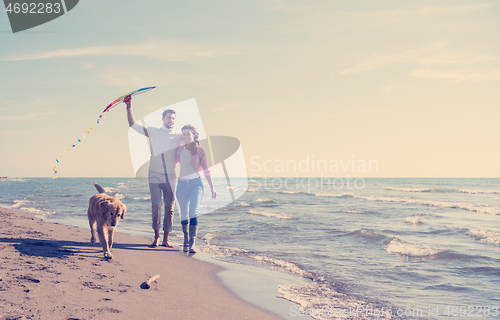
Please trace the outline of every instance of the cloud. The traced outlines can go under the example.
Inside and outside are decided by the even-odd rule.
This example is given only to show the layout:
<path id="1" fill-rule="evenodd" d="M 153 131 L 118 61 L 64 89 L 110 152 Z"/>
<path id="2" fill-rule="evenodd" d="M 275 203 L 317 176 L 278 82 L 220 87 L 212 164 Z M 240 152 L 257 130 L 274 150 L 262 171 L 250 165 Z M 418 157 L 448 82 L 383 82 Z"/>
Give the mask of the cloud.
<path id="1" fill-rule="evenodd" d="M 310 10 L 310 7 L 306 6 L 307 2 L 302 1 L 290 0 L 266 0 L 259 2 L 263 5 L 273 10 L 288 12 L 299 12 L 303 13 Z"/>
<path id="2" fill-rule="evenodd" d="M 383 92 L 385 93 L 389 93 L 395 90 L 400 89 L 410 89 L 415 87 L 415 85 L 402 85 L 390 84 L 382 87 Z"/>
<path id="3" fill-rule="evenodd" d="M 125 68 L 111 68 L 101 69 L 95 68 L 96 72 L 94 76 L 101 79 L 104 84 L 116 87 L 125 90 L 130 90 L 130 88 L 139 88 L 147 86 L 159 86 L 166 87 L 172 90 L 178 90 L 184 87 L 203 86 L 203 87 L 220 85 L 224 84 L 219 75 L 209 74 L 198 74 L 178 73 L 170 72 L 165 70 L 159 69 L 152 70 L 134 67 L 127 67 Z"/>
<path id="4" fill-rule="evenodd" d="M 214 112 L 221 112 L 229 110 L 235 108 L 239 107 L 242 105 L 239 103 L 226 103 L 220 107 L 212 108 L 211 111 Z"/>
<path id="5" fill-rule="evenodd" d="M 429 69 L 415 69 L 410 72 L 411 77 L 412 76 L 429 79 L 445 79 L 454 80 L 455 82 L 468 81 L 500 81 L 500 69 L 496 69 L 488 73 L 476 72 L 472 72 L 464 70 L 440 71 Z"/>
<path id="6" fill-rule="evenodd" d="M 45 114 L 37 113 L 28 113 L 30 114 L 14 115 L 0 115 L 0 121 L 21 121 L 30 120 L 41 117 L 41 116 L 45 116 Z"/>
<path id="7" fill-rule="evenodd" d="M 498 3 L 482 3 L 480 4 L 464 5 L 445 7 L 427 6 L 419 9 L 411 10 L 386 10 L 370 12 L 342 12 L 342 14 L 350 16 L 375 17 L 392 16 L 415 14 L 436 14 L 459 13 L 468 12 L 481 9 L 490 8 L 498 5 Z"/>
<path id="8" fill-rule="evenodd" d="M 339 74 L 348 75 L 368 71 L 379 68 L 387 64 L 398 62 L 413 62 L 422 59 L 422 55 L 434 52 L 442 49 L 449 44 L 445 42 L 441 42 L 432 45 L 416 49 L 392 53 L 393 49 L 383 53 L 379 54 L 368 60 L 361 63 L 350 68 L 345 69 Z"/>
<path id="9" fill-rule="evenodd" d="M 32 99 L 27 102 L 20 102 L 17 100 L 8 100 L 0 101 L 0 105 L 6 105 L 2 108 L 25 107 L 39 107 L 54 106 L 60 100 L 54 99 L 46 99 L 39 98 L 35 99 Z"/>
<path id="10" fill-rule="evenodd" d="M 441 54 L 433 55 L 420 59 L 419 63 L 426 65 L 439 64 L 471 64 L 481 62 L 487 62 L 500 60 L 500 56 L 489 55 L 485 54 L 461 53 L 448 53 L 446 54 Z"/>
<path id="11" fill-rule="evenodd" d="M 344 69 L 340 74 L 345 75 L 349 75 L 369 71 L 380 68 L 386 65 L 396 63 L 411 63 L 423 65 L 448 64 L 455 64 L 459 65 L 468 64 L 475 64 L 485 62 L 497 61 L 500 60 L 500 56 L 496 55 L 471 53 L 448 53 L 444 52 L 448 45 L 447 41 L 434 44 L 411 50 L 396 52 L 393 49 L 377 55 L 367 60 L 352 67 Z"/>
<path id="12" fill-rule="evenodd" d="M 0 131 L 0 135 L 16 135 L 28 133 L 26 131 L 14 130 L 8 130 L 6 131 Z"/>
<path id="13" fill-rule="evenodd" d="M 46 111 L 21 114 L 7 115 L 8 111 L 13 110 L 26 110 L 30 108 L 38 110 L 49 109 L 45 107 L 55 106 L 59 100 L 55 99 L 40 99 L 29 100 L 28 102 L 21 102 L 12 100 L 6 101 L 4 106 L 2 106 L 2 113 L 0 116 L 0 121 L 23 121 L 37 119 L 44 119 L 55 114 L 59 114 L 63 112 L 60 110 L 50 110 Z"/>
<path id="14" fill-rule="evenodd" d="M 215 57 L 242 53 L 233 45 L 190 44 L 173 41 L 167 41 L 156 39 L 151 39 L 143 43 L 126 45 L 97 46 L 82 48 L 66 49 L 43 52 L 0 59 L 0 61 L 15 61 L 34 60 L 69 57 L 96 56 L 108 55 L 119 56 L 140 56 L 162 61 L 186 61 L 198 58 Z"/>

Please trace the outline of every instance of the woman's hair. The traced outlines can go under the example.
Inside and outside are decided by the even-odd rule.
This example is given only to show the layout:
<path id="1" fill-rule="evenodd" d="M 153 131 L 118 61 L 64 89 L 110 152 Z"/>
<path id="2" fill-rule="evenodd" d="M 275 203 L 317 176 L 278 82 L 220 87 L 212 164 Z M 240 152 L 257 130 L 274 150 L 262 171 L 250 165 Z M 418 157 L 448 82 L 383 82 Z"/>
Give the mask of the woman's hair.
<path id="1" fill-rule="evenodd" d="M 191 130 L 194 136 L 194 142 L 192 143 L 186 144 L 186 149 L 190 151 L 192 155 L 196 154 L 198 152 L 199 144 L 198 137 L 199 139 L 199 134 L 197 130 L 194 126 L 188 124 L 184 126 L 183 126 L 181 130 L 182 133 L 185 129 L 187 129 Z"/>

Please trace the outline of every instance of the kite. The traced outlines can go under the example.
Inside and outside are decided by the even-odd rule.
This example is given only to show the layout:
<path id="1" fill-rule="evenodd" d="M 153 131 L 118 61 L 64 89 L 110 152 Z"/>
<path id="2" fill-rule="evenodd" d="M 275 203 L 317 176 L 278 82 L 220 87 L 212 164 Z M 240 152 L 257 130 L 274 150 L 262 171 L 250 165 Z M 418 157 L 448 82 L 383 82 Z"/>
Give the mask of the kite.
<path id="1" fill-rule="evenodd" d="M 151 90 L 155 88 L 156 87 L 145 87 L 131 92 L 118 98 L 115 100 L 104 109 L 102 113 L 107 112 L 112 108 L 114 107 L 123 101 L 125 97 L 130 96 L 141 94 Z"/>
<path id="2" fill-rule="evenodd" d="M 130 96 L 141 94 L 156 88 L 157 87 L 146 87 L 131 92 L 118 98 L 115 100 L 104 109 L 99 116 L 96 122 L 97 124 L 101 124 L 101 120 L 105 118 L 104 113 L 107 112 L 114 107 L 120 103 L 123 102 L 125 97 Z M 85 133 L 81 135 L 84 137 L 81 139 L 77 138 L 77 142 L 80 143 L 83 141 L 81 140 L 86 138 L 85 134 L 90 134 L 90 131 L 94 129 L 91 127 L 87 130 L 83 132 Z M 52 169 L 54 172 L 53 179 L 57 178 L 57 173 L 56 166 L 53 166 Z M 72 144 L 70 148 L 69 148 L 63 153 L 69 152 L 71 148 L 75 148 L 77 144 Z M 54 160 L 58 163 L 60 163 L 60 159 Z M 62 158 L 62 155 L 59 155 L 59 158 Z"/>

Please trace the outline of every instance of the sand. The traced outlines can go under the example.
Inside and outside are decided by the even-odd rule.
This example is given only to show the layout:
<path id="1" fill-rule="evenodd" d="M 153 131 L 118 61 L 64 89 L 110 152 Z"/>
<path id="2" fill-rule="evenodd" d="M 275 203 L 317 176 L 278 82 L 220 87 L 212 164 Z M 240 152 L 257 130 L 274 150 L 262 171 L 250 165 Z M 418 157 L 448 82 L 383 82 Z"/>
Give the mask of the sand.
<path id="1" fill-rule="evenodd" d="M 216 274 L 222 267 L 195 259 L 176 248 L 168 249 L 163 247 L 149 248 L 150 239 L 116 233 L 112 260 L 105 262 L 100 244 L 90 245 L 90 230 L 45 222 L 28 212 L 0 208 L 0 320 L 11 319 L 202 319 L 281 319 L 277 316 L 242 300 L 222 285 Z M 141 284 L 158 273 L 161 277 L 147 289 L 141 289 Z"/>

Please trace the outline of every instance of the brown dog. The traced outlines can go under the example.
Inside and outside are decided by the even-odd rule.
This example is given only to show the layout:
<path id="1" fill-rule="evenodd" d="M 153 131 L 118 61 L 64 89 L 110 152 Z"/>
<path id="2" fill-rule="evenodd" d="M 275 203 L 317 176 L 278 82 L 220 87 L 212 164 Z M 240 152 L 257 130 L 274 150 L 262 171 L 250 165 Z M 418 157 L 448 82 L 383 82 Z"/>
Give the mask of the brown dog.
<path id="1" fill-rule="evenodd" d="M 110 251 L 113 241 L 114 230 L 118 223 L 120 218 L 123 219 L 126 211 L 126 207 L 120 200 L 105 194 L 105 190 L 96 183 L 93 184 L 99 193 L 91 197 L 89 201 L 88 215 L 90 228 L 91 228 L 91 242 L 93 245 L 96 241 L 96 224 L 97 226 L 97 233 L 104 252 L 104 259 L 113 259 Z"/>

